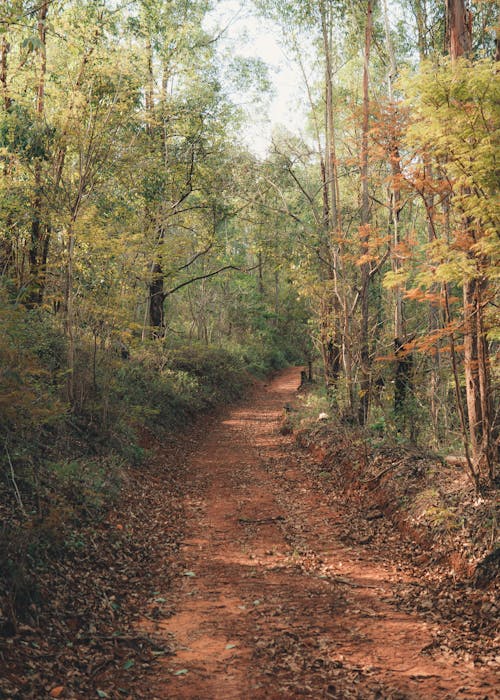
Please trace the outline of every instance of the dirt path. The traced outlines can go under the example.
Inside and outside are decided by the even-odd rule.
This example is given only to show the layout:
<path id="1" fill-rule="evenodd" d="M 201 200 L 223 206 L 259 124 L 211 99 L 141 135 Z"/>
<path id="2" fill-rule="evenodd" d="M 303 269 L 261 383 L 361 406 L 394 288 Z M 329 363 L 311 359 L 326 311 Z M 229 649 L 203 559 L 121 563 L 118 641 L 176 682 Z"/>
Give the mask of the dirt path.
<path id="1" fill-rule="evenodd" d="M 315 698 L 422 698 L 497 698 L 491 674 L 421 653 L 433 639 L 427 622 L 397 610 L 391 601 L 394 588 L 404 576 L 392 566 L 371 558 L 369 550 L 343 546 L 339 534 L 346 512 L 335 512 L 302 471 L 289 437 L 278 434 L 284 404 L 292 400 L 298 383 L 298 369 L 286 370 L 244 406 L 237 407 L 216 422 L 186 467 L 186 538 L 182 543 L 180 576 L 164 607 L 163 617 L 150 615 L 138 624 L 139 630 L 158 635 L 176 653 L 162 658 L 148 692 L 148 698 L 201 700 Z"/>

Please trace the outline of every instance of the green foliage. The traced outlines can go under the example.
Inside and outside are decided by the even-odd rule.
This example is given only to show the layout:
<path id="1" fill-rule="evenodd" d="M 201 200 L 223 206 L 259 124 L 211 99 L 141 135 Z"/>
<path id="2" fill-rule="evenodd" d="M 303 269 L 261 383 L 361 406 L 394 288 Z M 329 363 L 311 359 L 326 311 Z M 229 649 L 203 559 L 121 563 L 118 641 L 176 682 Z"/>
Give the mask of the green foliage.
<path id="1" fill-rule="evenodd" d="M 484 59 L 475 62 L 462 59 L 453 63 L 443 60 L 439 64 L 428 62 L 421 65 L 416 76 L 405 78 L 404 85 L 409 97 L 413 119 L 408 135 L 410 143 L 431 155 L 440 163 L 453 184 L 457 204 L 464 215 L 477 222 L 486 238 L 496 235 L 500 219 L 499 205 L 495 193 L 498 186 L 496 168 L 496 140 L 498 135 L 500 91 L 496 64 L 491 60 Z"/>
<path id="2" fill-rule="evenodd" d="M 118 488 L 123 464 L 141 468 L 148 456 L 136 437 L 144 425 L 156 434 L 184 428 L 198 413 L 240 397 L 254 374 L 262 377 L 290 363 L 301 364 L 329 351 L 333 377 L 327 392 L 304 405 L 304 419 L 311 421 L 334 406 L 352 420 L 361 397 L 371 396 L 373 440 L 417 438 L 415 425 L 432 424 L 437 440 L 455 440 L 457 416 L 450 407 L 449 329 L 443 323 L 443 288 L 450 292 L 450 325 L 459 343 L 463 280 L 484 281 L 484 325 L 490 341 L 500 338 L 494 295 L 499 273 L 498 209 L 496 160 L 499 92 L 496 64 L 489 60 L 423 63 L 415 69 L 415 36 L 405 28 L 413 16 L 421 56 L 442 45 L 443 6 L 405 2 L 397 33 L 388 26 L 396 52 L 383 32 L 382 5 L 374 3 L 373 51 L 370 56 L 368 133 L 362 120 L 362 56 L 367 6 L 340 1 L 261 0 L 256 6 L 283 27 L 285 44 L 309 82 L 310 130 L 304 137 L 276 128 L 270 154 L 263 162 L 238 145 L 242 110 L 228 100 L 229 82 L 255 104 L 270 90 L 270 74 L 261 60 L 234 56 L 224 69 L 204 26 L 209 1 L 142 0 L 119 5 L 113 2 L 48 3 L 47 35 L 37 30 L 36 9 L 25 14 L 22 1 L 7 3 L 0 29 L 10 37 L 2 46 L 2 99 L 0 103 L 0 331 L 0 427 L 4 534 L 0 538 L 0 561 L 19 606 L 28 599 L 29 571 L 35 559 L 68 547 L 78 550 L 78 525 L 102 515 Z M 426 350 L 404 402 L 394 412 L 394 301 L 410 351 Z M 360 159 L 368 148 L 369 225 L 360 209 Z M 387 68 L 392 60 L 414 66 L 388 91 Z M 482 7 L 474 15 L 485 20 L 494 20 L 494 9 Z M 474 37 L 475 50 L 491 45 L 491 37 Z M 327 61 L 332 72 L 330 102 L 324 76 Z M 325 129 L 325 105 L 333 104 L 332 124 Z M 369 341 L 362 352 L 363 321 L 367 321 Z M 360 379 L 367 366 L 371 376 L 361 392 Z M 437 320 L 429 335 L 429 302 Z M 159 299 L 161 320 L 150 317 Z M 18 565 L 14 558 L 16 546 L 24 553 Z"/>
<path id="3" fill-rule="evenodd" d="M 58 423 L 63 417 L 66 410 L 58 395 L 57 390 L 60 385 L 64 366 L 65 343 L 59 332 L 48 322 L 44 322 L 36 312 L 27 313 L 23 307 L 8 302 L 3 292 L 0 307 L 0 434 L 3 442 L 23 444 L 27 434 L 40 435 L 45 429 Z"/>

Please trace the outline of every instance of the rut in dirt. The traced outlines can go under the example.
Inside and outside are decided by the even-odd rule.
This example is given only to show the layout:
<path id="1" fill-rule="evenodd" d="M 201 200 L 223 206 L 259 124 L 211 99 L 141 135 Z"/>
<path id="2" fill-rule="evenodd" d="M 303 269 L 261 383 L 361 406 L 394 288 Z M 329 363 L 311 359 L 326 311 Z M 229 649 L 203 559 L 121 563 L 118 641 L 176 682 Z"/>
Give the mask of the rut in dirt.
<path id="1" fill-rule="evenodd" d="M 495 698 L 495 687 L 491 672 L 463 668 L 446 658 L 425 655 L 432 641 L 432 629 L 423 619 L 399 611 L 391 601 L 393 589 L 405 577 L 391 564 L 371 560 L 369 551 L 344 546 L 339 533 L 349 510 L 334 510 L 303 471 L 292 437 L 279 434 L 284 405 L 293 400 L 299 381 L 300 369 L 288 369 L 259 391 L 244 405 L 237 406 L 214 423 L 198 450 L 191 456 L 186 468 L 186 535 L 180 550 L 180 574 L 169 598 L 168 613 L 156 621 L 147 615 L 138 625 L 139 629 L 163 640 L 173 653 L 161 660 L 150 683 L 150 698 L 218 700 L 222 699 L 351 698 L 384 699 Z"/>

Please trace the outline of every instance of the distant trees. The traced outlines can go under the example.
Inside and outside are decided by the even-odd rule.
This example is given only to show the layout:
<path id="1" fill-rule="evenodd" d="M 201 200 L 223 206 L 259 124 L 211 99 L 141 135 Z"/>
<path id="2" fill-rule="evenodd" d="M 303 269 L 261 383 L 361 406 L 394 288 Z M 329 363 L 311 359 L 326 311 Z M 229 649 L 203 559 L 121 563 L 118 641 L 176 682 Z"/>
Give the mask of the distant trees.
<path id="1" fill-rule="evenodd" d="M 493 2 L 468 6 L 461 0 L 408 2 L 401 0 L 394 16 L 387 0 L 301 2 L 258 0 L 257 8 L 283 27 L 284 42 L 304 81 L 310 121 L 302 137 L 279 129 L 263 163 L 236 143 L 241 115 L 229 100 L 217 64 L 216 39 L 204 29 L 209 3 L 202 1 L 135 0 L 131 3 L 9 0 L 0 9 L 0 269 L 2 292 L 9 305 L 47 316 L 65 335 L 67 402 L 75 408 L 85 394 L 75 383 L 75 368 L 90 345 L 95 368 L 100 354 L 115 341 L 163 347 L 180 341 L 267 346 L 289 357 L 310 356 L 312 343 L 321 359 L 329 394 L 344 419 L 365 425 L 381 416 L 397 435 L 417 439 L 419 431 L 437 446 L 460 434 L 474 483 L 494 478 L 498 410 L 492 361 L 498 340 L 495 308 L 498 222 L 495 141 L 498 126 L 495 52 L 498 11 Z M 251 61 L 244 72 L 246 82 L 262 83 L 261 67 Z"/>
<path id="2" fill-rule="evenodd" d="M 305 253 L 308 269 L 301 283 L 306 294 L 322 299 L 317 305 L 317 337 L 323 360 L 326 383 L 346 413 L 363 424 L 369 421 L 371 400 L 392 397 L 392 420 L 397 429 L 417 438 L 416 415 L 428 415 L 435 444 L 448 440 L 450 428 L 462 436 L 469 472 L 477 487 L 482 479 L 492 480 L 498 407 L 494 397 L 490 351 L 495 340 L 493 271 L 498 260 L 498 213 L 491 208 L 496 193 L 493 137 L 499 125 L 493 108 L 497 87 L 493 57 L 495 38 L 492 32 L 499 15 L 490 2 L 470 11 L 462 1 L 401 3 L 413 17 L 414 29 L 397 39 L 390 25 L 388 3 L 361 2 L 349 7 L 331 0 L 314 5 L 289 2 L 281 13 L 273 1 L 257 3 L 262 10 L 282 23 L 288 49 L 297 59 L 311 103 L 311 137 L 317 148 L 313 156 L 305 143 L 280 150 L 280 157 L 296 164 L 281 189 L 286 201 L 281 210 L 288 213 L 314 255 Z M 314 79 L 300 47 L 306 35 L 311 39 L 317 65 Z M 456 398 L 456 413 L 449 407 L 450 382 Z M 491 56 L 472 55 L 487 50 Z M 442 53 L 450 54 L 451 65 Z"/>

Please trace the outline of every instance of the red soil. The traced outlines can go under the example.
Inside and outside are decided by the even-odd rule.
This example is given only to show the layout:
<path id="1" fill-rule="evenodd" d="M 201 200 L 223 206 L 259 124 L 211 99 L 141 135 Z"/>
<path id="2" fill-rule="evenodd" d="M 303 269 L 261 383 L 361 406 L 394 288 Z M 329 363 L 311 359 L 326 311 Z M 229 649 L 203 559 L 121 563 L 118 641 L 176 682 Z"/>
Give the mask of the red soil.
<path id="1" fill-rule="evenodd" d="M 299 370 L 289 369 L 255 393 L 251 399 L 210 424 L 209 432 L 186 464 L 186 533 L 179 554 L 179 575 L 171 591 L 163 594 L 166 604 L 159 620 L 147 613 L 136 628 L 160 639 L 173 653 L 162 658 L 137 697 L 201 700 L 316 698 L 418 699 L 496 698 L 494 670 L 469 667 L 443 655 L 431 657 L 424 652 L 433 640 L 431 625 L 417 615 L 399 612 L 391 600 L 396 586 L 406 579 L 392 562 L 372 558 L 368 547 L 349 547 L 341 542 L 342 523 L 350 517 L 348 508 L 333 509 L 302 467 L 300 454 L 293 448 L 293 438 L 279 434 L 284 404 L 292 401 L 298 384 Z"/>

